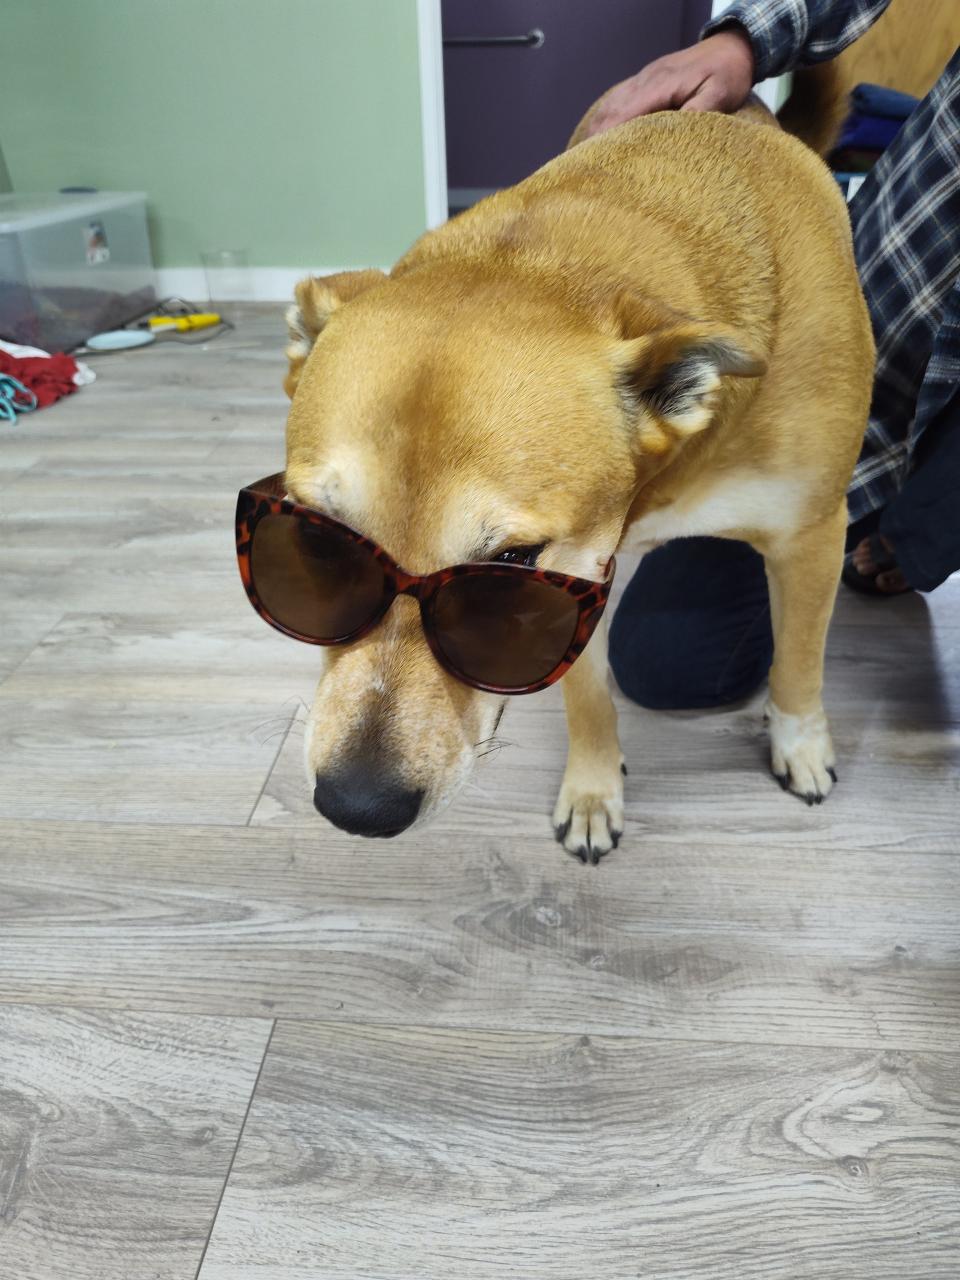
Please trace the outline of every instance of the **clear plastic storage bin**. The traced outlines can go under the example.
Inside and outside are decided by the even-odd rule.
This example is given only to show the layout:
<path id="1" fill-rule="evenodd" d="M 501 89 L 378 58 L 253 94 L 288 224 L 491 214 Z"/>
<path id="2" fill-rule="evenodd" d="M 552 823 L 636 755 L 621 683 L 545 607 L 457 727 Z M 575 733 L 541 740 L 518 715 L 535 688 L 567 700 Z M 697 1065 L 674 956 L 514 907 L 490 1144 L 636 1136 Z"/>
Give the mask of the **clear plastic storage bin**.
<path id="1" fill-rule="evenodd" d="M 147 229 L 144 193 L 99 192 L 86 194 L 0 194 L 0 337 L 52 351 L 70 350 L 95 333 L 119 327 L 149 309 L 157 298 Z"/>

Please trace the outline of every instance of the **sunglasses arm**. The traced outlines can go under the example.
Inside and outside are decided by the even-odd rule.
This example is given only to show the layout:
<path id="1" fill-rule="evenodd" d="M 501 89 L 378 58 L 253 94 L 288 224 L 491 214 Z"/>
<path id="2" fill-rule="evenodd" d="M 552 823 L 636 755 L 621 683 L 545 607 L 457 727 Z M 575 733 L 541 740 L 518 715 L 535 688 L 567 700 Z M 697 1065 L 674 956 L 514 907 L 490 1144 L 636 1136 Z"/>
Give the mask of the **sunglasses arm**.
<path id="1" fill-rule="evenodd" d="M 249 491 L 273 498 L 288 498 L 285 472 L 273 474 L 244 487 Z"/>

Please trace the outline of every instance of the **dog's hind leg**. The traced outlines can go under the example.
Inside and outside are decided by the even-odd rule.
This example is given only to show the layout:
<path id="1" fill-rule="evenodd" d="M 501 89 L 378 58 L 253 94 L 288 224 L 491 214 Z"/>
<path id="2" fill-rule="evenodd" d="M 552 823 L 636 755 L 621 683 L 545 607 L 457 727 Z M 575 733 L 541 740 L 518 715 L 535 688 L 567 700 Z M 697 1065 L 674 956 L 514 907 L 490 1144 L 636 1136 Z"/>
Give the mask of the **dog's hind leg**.
<path id="1" fill-rule="evenodd" d="M 834 515 L 798 533 L 759 548 L 764 555 L 770 591 L 775 650 L 767 705 L 773 772 L 780 784 L 811 804 L 821 803 L 836 782 L 834 751 L 822 702 L 823 662 L 827 631 L 833 608 L 841 569 L 847 520 L 845 504 Z"/>
<path id="2" fill-rule="evenodd" d="M 568 852 L 593 865 L 618 844 L 623 828 L 623 759 L 617 734 L 617 717 L 608 686 L 606 625 L 602 622 L 582 655 L 563 679 L 569 744 L 567 765 L 553 817 L 556 838 Z"/>

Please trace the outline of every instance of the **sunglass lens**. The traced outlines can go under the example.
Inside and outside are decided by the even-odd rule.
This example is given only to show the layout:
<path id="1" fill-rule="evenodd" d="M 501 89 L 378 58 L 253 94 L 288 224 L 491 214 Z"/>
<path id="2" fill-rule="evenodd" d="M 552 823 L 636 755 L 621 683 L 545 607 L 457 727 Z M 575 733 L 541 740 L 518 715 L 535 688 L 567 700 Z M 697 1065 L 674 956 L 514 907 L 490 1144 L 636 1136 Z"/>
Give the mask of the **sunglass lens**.
<path id="1" fill-rule="evenodd" d="M 256 525 L 251 552 L 251 572 L 255 589 L 269 615 L 282 626 L 302 636 L 329 643 L 348 638 L 368 623 L 381 610 L 386 590 L 385 573 L 370 550 L 332 527 L 315 524 L 289 514 L 268 514 Z"/>
<path id="2" fill-rule="evenodd" d="M 453 578 L 442 586 L 433 600 L 432 618 L 435 640 L 453 669 L 471 681 L 506 691 L 522 691 L 550 676 L 564 658 L 575 636 L 579 613 L 576 601 L 560 588 L 518 572 L 514 574 L 470 574 Z"/>

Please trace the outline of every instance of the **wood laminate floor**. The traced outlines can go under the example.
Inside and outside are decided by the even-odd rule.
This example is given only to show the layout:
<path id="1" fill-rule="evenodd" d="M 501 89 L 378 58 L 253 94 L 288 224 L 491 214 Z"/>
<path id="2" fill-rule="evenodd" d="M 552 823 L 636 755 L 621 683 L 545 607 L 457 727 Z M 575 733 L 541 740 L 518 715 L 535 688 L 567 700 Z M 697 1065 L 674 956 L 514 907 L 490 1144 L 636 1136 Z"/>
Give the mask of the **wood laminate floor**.
<path id="1" fill-rule="evenodd" d="M 62 404 L 0 429 L 0 1280 L 493 1280 L 496 1276 L 557 1280 L 957 1280 L 960 1263 L 960 580 L 927 597 L 880 603 L 841 595 L 828 652 L 827 690 L 842 783 L 824 807 L 808 810 L 769 779 L 758 701 L 719 713 L 654 715 L 620 700 L 628 777 L 626 839 L 598 870 L 583 868 L 554 845 L 548 823 L 565 751 L 560 691 L 515 700 L 476 781 L 432 828 L 386 843 L 349 840 L 315 816 L 301 769 L 303 701 L 311 695 L 316 653 L 268 630 L 246 605 L 232 558 L 232 513 L 237 487 L 283 465 L 282 307 L 246 310 L 232 335 L 200 346 L 165 345 L 94 360 L 99 380 Z"/>

